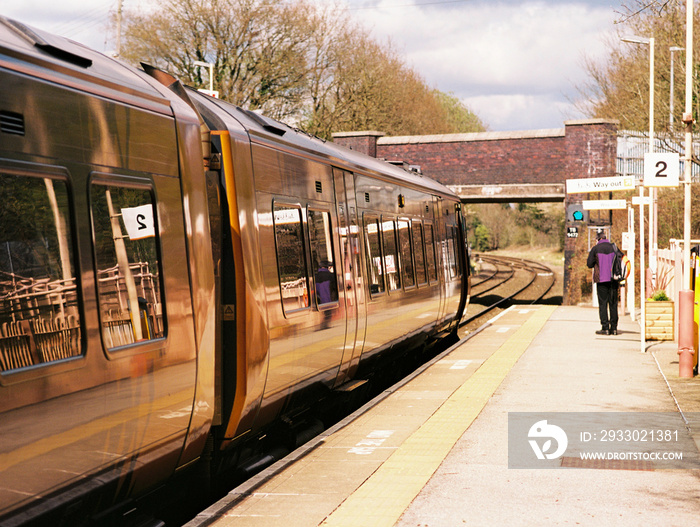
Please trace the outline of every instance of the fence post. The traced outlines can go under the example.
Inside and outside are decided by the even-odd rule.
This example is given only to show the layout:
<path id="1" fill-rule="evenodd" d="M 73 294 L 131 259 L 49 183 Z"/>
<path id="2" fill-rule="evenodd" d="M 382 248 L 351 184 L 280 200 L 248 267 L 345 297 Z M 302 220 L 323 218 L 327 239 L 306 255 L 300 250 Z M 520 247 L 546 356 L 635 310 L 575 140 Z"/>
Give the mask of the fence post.
<path id="1" fill-rule="evenodd" d="M 679 294 L 683 287 L 683 253 L 677 245 L 674 252 L 674 287 L 673 300 L 678 308 L 674 310 L 674 328 L 679 328 L 679 310 L 680 312 Z M 674 334 L 678 335 L 678 330 Z"/>

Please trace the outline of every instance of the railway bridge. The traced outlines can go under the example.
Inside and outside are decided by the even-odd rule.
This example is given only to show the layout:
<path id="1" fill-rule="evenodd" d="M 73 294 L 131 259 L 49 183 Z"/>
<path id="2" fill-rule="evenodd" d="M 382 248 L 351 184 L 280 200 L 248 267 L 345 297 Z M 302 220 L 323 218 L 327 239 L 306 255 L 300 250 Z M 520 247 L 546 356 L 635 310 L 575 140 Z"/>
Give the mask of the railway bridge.
<path id="1" fill-rule="evenodd" d="M 452 189 L 466 203 L 557 202 L 581 201 L 582 195 L 566 195 L 565 180 L 616 176 L 618 122 L 604 119 L 564 121 L 564 128 L 511 132 L 492 132 L 457 134 L 388 137 L 377 131 L 343 132 L 332 135 L 334 142 L 375 157 L 408 164 Z M 580 276 L 570 270 L 578 268 L 588 249 L 583 239 L 567 238 L 565 250 L 564 283 L 564 304 L 576 303 L 581 297 Z"/>
<path id="2" fill-rule="evenodd" d="M 403 160 L 420 168 L 423 174 L 439 181 L 460 195 L 463 202 L 565 202 L 565 180 L 592 177 L 610 177 L 615 175 L 617 146 L 617 121 L 596 119 L 565 121 L 564 128 L 510 132 L 492 132 L 434 135 L 385 137 L 383 133 L 373 131 L 336 133 L 333 137 L 335 142 L 372 156 L 389 160 Z"/>

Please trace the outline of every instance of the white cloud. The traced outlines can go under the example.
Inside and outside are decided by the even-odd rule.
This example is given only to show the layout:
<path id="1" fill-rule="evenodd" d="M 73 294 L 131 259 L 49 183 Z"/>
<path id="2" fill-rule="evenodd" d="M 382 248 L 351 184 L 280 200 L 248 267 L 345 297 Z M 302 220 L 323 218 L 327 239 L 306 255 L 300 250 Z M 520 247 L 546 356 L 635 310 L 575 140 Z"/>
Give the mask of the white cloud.
<path id="1" fill-rule="evenodd" d="M 568 114 L 580 117 L 566 98 L 576 97 L 575 85 L 584 81 L 585 73 L 581 66 L 583 56 L 598 57 L 605 52 L 603 37 L 612 30 L 616 14 L 607 2 L 561 1 L 490 2 L 483 1 L 395 8 L 389 6 L 408 5 L 408 1 L 380 0 L 375 9 L 351 10 L 379 39 L 391 39 L 399 50 L 404 52 L 407 63 L 414 67 L 430 85 L 443 91 L 452 92 L 467 103 L 493 130 L 561 127 Z M 499 105 L 490 108 L 488 100 Z"/>
<path id="2" fill-rule="evenodd" d="M 492 131 L 511 130 L 524 130 L 558 128 L 563 128 L 563 121 L 571 119 L 579 119 L 584 117 L 571 103 L 564 99 L 557 99 L 547 95 L 537 95 L 511 93 L 502 95 L 479 95 L 460 99 L 468 108 L 478 115 L 483 122 L 488 123 Z"/>
<path id="3" fill-rule="evenodd" d="M 585 73 L 581 66 L 583 56 L 604 57 L 603 37 L 612 31 L 621 0 L 475 0 L 452 3 L 438 3 L 434 0 L 314 0 L 323 4 L 340 2 L 348 6 L 350 15 L 365 25 L 381 40 L 391 39 L 405 59 L 431 86 L 446 92 L 452 92 L 472 109 L 494 130 L 505 130 L 561 127 L 565 118 L 581 117 L 567 100 L 576 97 L 576 85 L 585 81 Z M 2 14 L 42 29 L 61 34 L 101 51 L 108 51 L 113 45 L 106 32 L 110 14 L 117 8 L 117 0 L 64 0 L 51 2 L 47 0 L 2 0 Z M 124 9 L 153 5 L 154 0 L 124 0 Z"/>
<path id="4" fill-rule="evenodd" d="M 118 0 L 57 0 L 53 1 L 43 0 L 2 0 L 3 4 L 0 10 L 0 15 L 13 19 L 38 29 L 61 35 L 86 45 L 98 51 L 105 52 L 113 47 L 113 38 L 109 33 L 111 15 L 117 11 Z M 150 4 L 153 0 L 123 0 L 123 9 L 134 8 Z"/>

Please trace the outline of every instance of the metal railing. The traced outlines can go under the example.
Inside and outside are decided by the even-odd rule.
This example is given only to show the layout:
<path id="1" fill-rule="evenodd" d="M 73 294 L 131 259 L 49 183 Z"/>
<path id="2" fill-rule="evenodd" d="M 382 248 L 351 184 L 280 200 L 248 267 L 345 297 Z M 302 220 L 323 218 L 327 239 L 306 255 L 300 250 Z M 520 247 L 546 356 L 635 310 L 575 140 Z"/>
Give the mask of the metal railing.
<path id="1" fill-rule="evenodd" d="M 627 130 L 618 130 L 616 166 L 616 176 L 634 176 L 636 180 L 642 180 L 644 176 L 644 154 L 649 152 L 649 141 L 647 133 Z M 679 141 L 670 137 L 660 135 L 654 138 L 654 152 L 678 152 L 680 156 L 680 174 L 684 174 L 684 155 L 685 149 L 683 140 Z M 700 165 L 693 163 L 692 170 L 692 179 L 694 183 L 700 181 Z M 694 157 L 700 157 L 700 138 L 696 138 L 693 143 Z"/>

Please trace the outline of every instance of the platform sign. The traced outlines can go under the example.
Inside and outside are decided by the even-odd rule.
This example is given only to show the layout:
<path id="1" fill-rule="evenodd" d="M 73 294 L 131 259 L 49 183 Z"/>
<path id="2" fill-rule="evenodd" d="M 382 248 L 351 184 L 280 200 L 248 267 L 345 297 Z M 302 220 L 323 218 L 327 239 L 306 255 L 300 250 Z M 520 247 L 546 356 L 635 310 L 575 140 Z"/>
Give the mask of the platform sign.
<path id="1" fill-rule="evenodd" d="M 595 192 L 604 192 L 622 190 L 634 190 L 635 186 L 635 180 L 633 176 L 624 176 L 620 177 L 589 178 L 581 179 L 566 179 L 566 192 L 569 194 Z"/>
<path id="2" fill-rule="evenodd" d="M 636 206 L 643 205 L 651 205 L 652 203 L 652 198 L 649 196 L 633 196 L 632 199 L 632 204 Z"/>
<path id="3" fill-rule="evenodd" d="M 634 233 L 626 231 L 621 233 L 621 250 L 626 251 L 630 251 L 634 249 L 635 242 Z"/>
<path id="4" fill-rule="evenodd" d="M 627 201 L 624 199 L 619 199 L 615 200 L 586 200 L 582 201 L 582 203 L 584 210 L 604 210 L 623 209 L 627 209 Z"/>
<path id="5" fill-rule="evenodd" d="M 646 153 L 644 157 L 644 187 L 676 187 L 679 185 L 680 173 L 680 159 L 678 153 Z"/>

